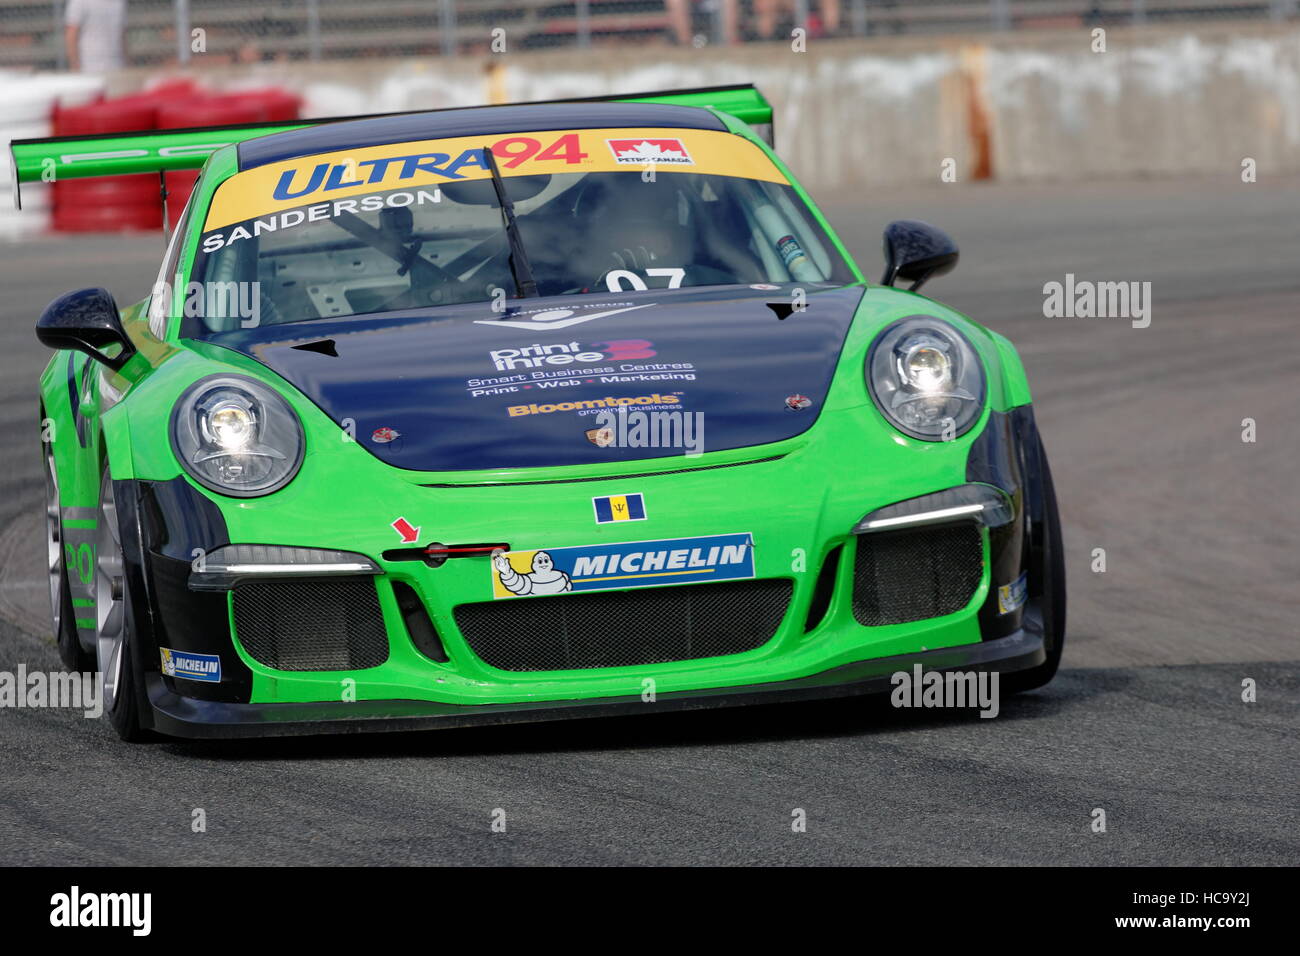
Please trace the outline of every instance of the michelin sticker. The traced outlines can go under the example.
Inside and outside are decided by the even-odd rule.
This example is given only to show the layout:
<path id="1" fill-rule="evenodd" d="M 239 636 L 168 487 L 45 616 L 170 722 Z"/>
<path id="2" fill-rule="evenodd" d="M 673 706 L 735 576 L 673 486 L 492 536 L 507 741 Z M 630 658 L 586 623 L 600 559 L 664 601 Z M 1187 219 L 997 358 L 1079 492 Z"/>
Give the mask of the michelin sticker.
<path id="1" fill-rule="evenodd" d="M 596 591 L 674 584 L 754 578 L 753 537 L 747 532 L 700 537 L 516 551 L 493 553 L 491 565 L 492 589 L 494 599 L 571 592 Z"/>
<path id="2" fill-rule="evenodd" d="M 160 647 L 162 673 L 167 676 L 209 682 L 221 682 L 221 666 L 219 656 L 181 651 Z"/>
<path id="3" fill-rule="evenodd" d="M 1018 578 L 1010 584 L 998 587 L 998 601 L 999 615 L 1004 615 L 1013 612 L 1025 604 L 1027 597 L 1027 572 L 1022 572 Z"/>

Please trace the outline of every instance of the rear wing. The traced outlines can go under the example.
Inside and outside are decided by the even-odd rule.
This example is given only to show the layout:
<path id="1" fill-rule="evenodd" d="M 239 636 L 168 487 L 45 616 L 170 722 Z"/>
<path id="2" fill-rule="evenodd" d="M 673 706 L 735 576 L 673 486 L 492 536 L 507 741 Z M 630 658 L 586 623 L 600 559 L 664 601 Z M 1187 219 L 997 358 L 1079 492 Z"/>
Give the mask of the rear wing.
<path id="1" fill-rule="evenodd" d="M 215 150 L 250 139 L 322 124 L 450 110 L 416 110 L 392 113 L 302 120 L 285 123 L 264 123 L 16 140 L 11 143 L 14 205 L 21 210 L 21 183 L 198 169 Z M 773 145 L 773 113 L 771 105 L 752 84 L 541 101 L 546 103 L 633 102 L 716 108 L 749 124 L 769 145 Z"/>

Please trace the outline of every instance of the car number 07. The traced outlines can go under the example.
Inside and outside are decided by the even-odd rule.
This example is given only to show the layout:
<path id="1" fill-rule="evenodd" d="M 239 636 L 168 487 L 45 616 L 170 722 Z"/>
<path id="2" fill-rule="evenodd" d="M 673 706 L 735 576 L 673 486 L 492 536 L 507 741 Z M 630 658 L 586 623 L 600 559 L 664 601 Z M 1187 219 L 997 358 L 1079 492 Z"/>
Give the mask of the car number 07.
<path id="1" fill-rule="evenodd" d="M 611 270 L 606 275 L 606 282 L 608 290 L 612 292 L 629 291 L 645 291 L 648 287 L 645 281 L 634 272 L 627 270 Z M 681 266 L 671 268 L 650 268 L 645 270 L 646 275 L 650 277 L 669 277 L 668 289 L 679 289 L 684 279 L 685 271 Z M 625 288 L 622 283 L 625 279 L 629 283 Z"/>

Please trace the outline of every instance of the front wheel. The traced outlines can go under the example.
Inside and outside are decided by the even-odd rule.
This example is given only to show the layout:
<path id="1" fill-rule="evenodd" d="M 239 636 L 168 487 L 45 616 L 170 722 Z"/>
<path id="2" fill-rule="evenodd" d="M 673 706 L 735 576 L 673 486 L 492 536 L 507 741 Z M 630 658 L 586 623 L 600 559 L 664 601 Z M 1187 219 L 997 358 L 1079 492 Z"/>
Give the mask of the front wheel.
<path id="1" fill-rule="evenodd" d="M 60 493 L 52 441 L 45 440 L 43 448 L 45 487 L 45 533 L 47 548 L 47 579 L 50 597 L 53 632 L 61 660 L 71 671 L 91 671 L 95 663 L 82 647 L 80 642 L 66 564 Z"/>
<path id="2" fill-rule="evenodd" d="M 1047 657 L 1043 663 L 1032 669 L 1003 675 L 1002 686 L 1006 692 L 1014 693 L 1034 689 L 1045 685 L 1053 679 L 1059 667 L 1066 635 L 1066 587 L 1064 553 L 1060 519 L 1052 476 L 1045 452 L 1041 456 L 1043 503 L 1045 531 L 1042 555 L 1042 571 L 1043 591 L 1041 601 L 1045 648 Z"/>
<path id="3" fill-rule="evenodd" d="M 124 741 L 135 741 L 145 737 L 139 721 L 138 691 L 136 673 L 132 665 L 131 609 L 128 594 L 120 524 L 111 476 L 105 464 L 101 484 L 96 549 L 95 597 L 96 605 L 96 653 L 102 684 L 103 707 L 114 729 Z"/>

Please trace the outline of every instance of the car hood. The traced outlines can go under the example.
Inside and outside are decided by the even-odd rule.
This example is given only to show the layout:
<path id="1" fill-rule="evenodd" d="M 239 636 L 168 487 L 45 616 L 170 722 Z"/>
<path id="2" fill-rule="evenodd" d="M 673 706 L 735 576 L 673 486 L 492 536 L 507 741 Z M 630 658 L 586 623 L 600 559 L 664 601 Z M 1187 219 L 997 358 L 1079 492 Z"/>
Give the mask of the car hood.
<path id="1" fill-rule="evenodd" d="M 406 313 L 304 321 L 212 335 L 207 341 L 246 354 L 283 376 L 380 459 L 405 470 L 448 471 L 592 464 L 654 458 L 759 445 L 799 435 L 813 424 L 827 395 L 843 342 L 864 290 L 857 287 L 806 288 L 807 308 L 791 313 L 793 286 L 758 286 L 522 300 L 498 314 L 486 302 Z"/>

